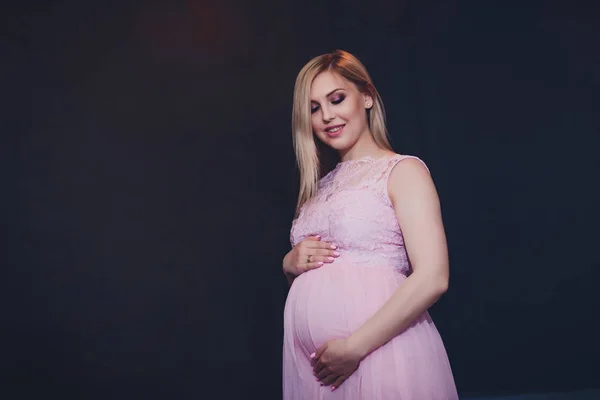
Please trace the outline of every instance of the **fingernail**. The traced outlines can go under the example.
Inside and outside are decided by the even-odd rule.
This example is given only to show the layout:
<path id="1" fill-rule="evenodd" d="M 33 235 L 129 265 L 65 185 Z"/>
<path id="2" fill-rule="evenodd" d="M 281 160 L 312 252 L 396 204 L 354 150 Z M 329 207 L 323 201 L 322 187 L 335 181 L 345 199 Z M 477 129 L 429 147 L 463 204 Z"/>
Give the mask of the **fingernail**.
<path id="1" fill-rule="evenodd" d="M 340 256 L 340 253 L 337 251 L 336 250 L 333 254 L 336 256 Z"/>
<path id="2" fill-rule="evenodd" d="M 332 257 L 328 257 L 329 262 L 330 261 L 334 261 L 335 259 Z"/>
<path id="3" fill-rule="evenodd" d="M 318 262 L 318 266 L 323 266 L 323 262 Z"/>
<path id="4" fill-rule="evenodd" d="M 314 358 L 316 353 L 312 353 L 310 356 L 311 359 Z"/>
<path id="5" fill-rule="evenodd" d="M 318 239 L 321 239 L 321 235 L 316 235 L 317 240 Z"/>
<path id="6" fill-rule="evenodd" d="M 334 391 L 336 388 L 332 386 L 331 391 Z"/>
<path id="7" fill-rule="evenodd" d="M 336 247 L 338 246 L 334 245 L 329 246 L 332 248 L 330 249 L 334 249 L 334 250 L 338 248 Z"/>

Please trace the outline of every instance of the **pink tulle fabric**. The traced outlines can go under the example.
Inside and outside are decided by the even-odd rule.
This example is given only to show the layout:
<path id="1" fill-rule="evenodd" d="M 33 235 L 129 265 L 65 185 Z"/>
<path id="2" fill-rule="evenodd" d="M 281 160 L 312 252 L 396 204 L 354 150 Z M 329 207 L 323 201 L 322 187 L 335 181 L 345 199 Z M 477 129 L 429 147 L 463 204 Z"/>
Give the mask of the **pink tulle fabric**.
<path id="1" fill-rule="evenodd" d="M 358 370 L 335 391 L 320 385 L 313 375 L 309 356 L 329 339 L 348 337 L 384 304 L 410 273 L 410 266 L 395 212 L 387 193 L 387 183 L 390 172 L 397 163 L 412 156 L 395 155 L 376 159 L 370 157 L 339 163 L 334 170 L 319 181 L 317 195 L 304 205 L 292 226 L 290 238 L 293 245 L 312 235 L 322 235 L 322 240 L 338 244 L 341 256 L 332 263 L 305 273 L 295 279 L 289 292 L 284 311 L 283 380 L 283 400 L 393 400 L 454 400 L 458 397 L 449 361 L 441 338 L 428 313 L 422 314 L 409 328 L 369 355 L 362 361 Z"/>

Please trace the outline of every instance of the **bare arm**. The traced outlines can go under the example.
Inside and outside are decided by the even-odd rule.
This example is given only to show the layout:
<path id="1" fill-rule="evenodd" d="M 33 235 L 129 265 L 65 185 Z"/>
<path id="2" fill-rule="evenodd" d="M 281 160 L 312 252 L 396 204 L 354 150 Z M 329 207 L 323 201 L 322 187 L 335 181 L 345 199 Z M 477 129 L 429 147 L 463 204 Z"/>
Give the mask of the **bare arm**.
<path id="1" fill-rule="evenodd" d="M 350 346 L 363 358 L 403 331 L 419 316 L 435 303 L 447 289 L 449 277 L 448 254 L 438 195 L 430 175 L 426 168 L 419 160 L 405 159 L 397 164 L 390 176 L 388 184 L 388 193 L 396 211 L 397 217 L 403 233 L 405 245 L 414 271 L 402 284 L 391 297 L 367 322 L 351 335 L 349 339 Z"/>
<path id="2" fill-rule="evenodd" d="M 286 271 L 286 265 L 290 265 L 290 259 L 292 251 L 291 249 L 284 257 L 282 263 L 283 267 L 283 271 L 286 278 L 289 286 L 291 286 L 296 276 Z"/>

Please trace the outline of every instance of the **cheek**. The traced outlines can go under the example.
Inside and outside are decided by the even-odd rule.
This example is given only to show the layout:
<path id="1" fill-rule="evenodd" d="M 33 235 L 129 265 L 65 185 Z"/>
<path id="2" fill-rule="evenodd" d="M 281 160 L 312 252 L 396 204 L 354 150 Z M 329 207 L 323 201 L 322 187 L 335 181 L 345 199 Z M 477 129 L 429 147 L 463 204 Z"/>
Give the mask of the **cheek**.
<path id="1" fill-rule="evenodd" d="M 361 117 L 360 113 L 361 113 L 362 110 L 360 109 L 359 105 L 353 102 L 345 102 L 339 111 L 339 115 L 343 117 L 344 119 L 349 120 L 357 119 Z"/>
<path id="2" fill-rule="evenodd" d="M 324 129 L 323 128 L 319 122 L 319 119 L 317 118 L 315 114 L 314 113 L 311 117 L 311 123 L 313 134 L 317 136 L 319 139 L 323 140 L 322 133 L 320 132 Z"/>
<path id="3" fill-rule="evenodd" d="M 311 115 L 311 121 L 312 127 L 315 132 L 319 131 L 323 129 L 323 126 L 321 122 L 320 123 L 321 119 L 318 116 L 318 112 L 315 112 L 317 113 Z"/>
<path id="4" fill-rule="evenodd" d="M 317 137 L 321 142 L 326 143 L 328 139 L 328 137 L 321 131 L 317 130 L 313 130 L 313 135 Z"/>

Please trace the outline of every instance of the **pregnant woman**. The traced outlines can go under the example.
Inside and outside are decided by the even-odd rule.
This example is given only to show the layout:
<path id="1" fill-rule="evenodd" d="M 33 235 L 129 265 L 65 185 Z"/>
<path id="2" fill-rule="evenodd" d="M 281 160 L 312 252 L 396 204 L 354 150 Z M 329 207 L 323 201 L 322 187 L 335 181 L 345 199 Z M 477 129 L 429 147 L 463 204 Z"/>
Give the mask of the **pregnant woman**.
<path id="1" fill-rule="evenodd" d="M 293 106 L 293 138 L 300 174 L 300 186 L 297 213 L 291 228 L 292 250 L 283 258 L 283 270 L 291 284 L 284 311 L 283 396 L 285 400 L 339 399 L 352 400 L 453 400 L 458 398 L 450 364 L 441 338 L 427 311 L 447 289 L 449 277 L 447 249 L 438 196 L 428 169 L 419 158 L 393 153 L 387 137 L 383 103 L 364 66 L 351 54 L 340 50 L 312 59 L 300 72 L 296 81 Z"/>

